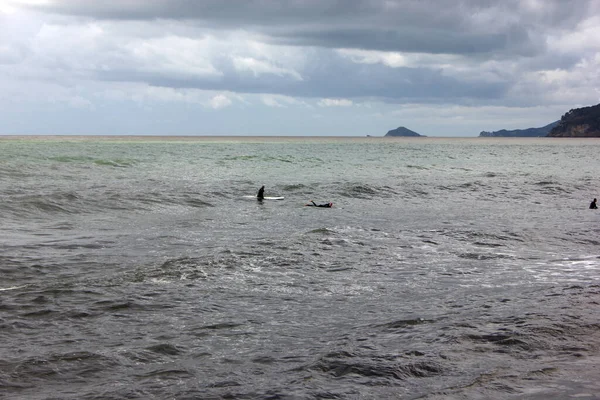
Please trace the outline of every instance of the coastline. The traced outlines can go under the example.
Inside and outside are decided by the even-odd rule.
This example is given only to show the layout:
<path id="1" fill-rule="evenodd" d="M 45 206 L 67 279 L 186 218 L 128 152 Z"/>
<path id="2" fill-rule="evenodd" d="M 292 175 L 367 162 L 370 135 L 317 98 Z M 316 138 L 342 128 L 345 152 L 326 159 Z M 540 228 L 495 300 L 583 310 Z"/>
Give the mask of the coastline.
<path id="1" fill-rule="evenodd" d="M 591 144 L 600 144 L 599 138 L 531 137 L 524 138 L 508 137 L 490 137 L 468 136 L 454 137 L 438 136 L 416 137 L 364 136 L 268 136 L 264 135 L 250 136 L 187 135 L 4 135 L 0 135 L 0 142 L 104 142 L 108 143 L 113 142 L 120 143 L 137 142 L 135 143 L 149 142 L 230 143 L 296 143 L 300 142 L 333 143 L 374 143 L 441 144 L 453 144 L 469 142 L 473 144 L 487 144 L 512 145 L 534 143 L 543 143 L 549 145 L 578 145 L 582 143 Z"/>

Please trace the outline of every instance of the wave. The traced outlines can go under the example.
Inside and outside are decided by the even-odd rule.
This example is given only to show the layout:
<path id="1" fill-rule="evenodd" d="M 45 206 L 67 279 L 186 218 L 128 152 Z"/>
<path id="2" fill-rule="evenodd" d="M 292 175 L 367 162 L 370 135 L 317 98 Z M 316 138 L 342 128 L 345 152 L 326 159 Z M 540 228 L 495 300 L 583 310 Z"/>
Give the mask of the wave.
<path id="1" fill-rule="evenodd" d="M 443 229 L 433 231 L 433 232 L 452 239 L 466 242 L 479 247 L 487 247 L 494 248 L 507 246 L 512 242 L 524 243 L 530 240 L 524 233 L 520 233 L 509 231 L 504 231 L 496 233 L 490 233 L 478 230 Z"/>
<path id="2" fill-rule="evenodd" d="M 127 160 L 117 159 L 115 160 L 94 160 L 94 164 L 103 166 L 107 166 L 123 168 L 130 167 L 138 163 L 134 160 Z"/>
<path id="3" fill-rule="evenodd" d="M 439 185 L 435 188 L 441 191 L 458 192 L 490 192 L 494 189 L 489 185 L 481 181 L 477 180 L 474 181 L 459 183 L 451 185 Z"/>
<path id="4" fill-rule="evenodd" d="M 484 253 L 466 252 L 457 254 L 457 256 L 464 259 L 479 260 L 485 260 L 506 259 L 514 259 L 514 257 L 510 255 L 498 253 Z"/>
<path id="5" fill-rule="evenodd" d="M 328 235 L 336 233 L 334 232 L 336 231 L 326 228 L 317 228 L 307 232 L 310 234 L 317 234 Z"/>
<path id="6" fill-rule="evenodd" d="M 236 161 L 240 160 L 244 161 L 255 160 L 260 160 L 261 158 L 261 156 L 253 155 L 238 155 L 236 156 L 232 156 L 224 157 L 223 160 L 230 161 Z"/>
<path id="7" fill-rule="evenodd" d="M 346 198 L 355 199 L 366 199 L 391 198 L 400 195 L 404 195 L 410 191 L 410 188 L 404 188 L 400 191 L 393 187 L 385 184 L 381 185 L 359 182 L 341 182 L 337 181 L 329 184 L 320 182 L 286 184 L 273 186 L 268 188 L 269 192 L 278 195 L 285 196 L 286 198 L 297 197 L 305 202 L 313 198 L 316 202 L 334 199 Z M 258 190 L 258 186 L 246 189 L 246 193 L 254 194 Z M 236 191 L 231 190 L 231 192 L 226 193 L 226 197 L 237 197 Z M 245 187 L 249 186 L 249 182 L 241 182 L 235 186 Z M 424 193 L 418 190 L 414 190 L 415 196 L 420 196 Z"/>
<path id="8" fill-rule="evenodd" d="M 235 156 L 230 156 L 222 158 L 225 161 L 247 161 L 268 162 L 266 163 L 275 161 L 276 162 L 291 163 L 295 162 L 295 158 L 291 156 L 284 157 L 282 156 L 272 156 L 250 155 L 237 155 Z"/>
<path id="9" fill-rule="evenodd" d="M 487 172 L 483 174 L 484 177 L 489 178 L 493 178 L 498 177 L 503 175 L 493 172 Z"/>
<path id="10" fill-rule="evenodd" d="M 29 178 L 35 176 L 39 173 L 39 167 L 27 164 L 20 164 L 16 165 L 0 165 L 0 179 L 11 179 L 20 181 L 26 178 Z"/>
<path id="11" fill-rule="evenodd" d="M 19 387 L 34 387 L 47 380 L 53 382 L 58 376 L 62 381 L 79 380 L 95 376 L 102 373 L 108 369 L 118 367 L 119 363 L 117 359 L 112 357 L 88 351 L 76 351 L 70 352 L 43 354 L 3 362 L 3 369 L 10 371 L 19 378 Z"/>
<path id="12" fill-rule="evenodd" d="M 290 184 L 288 185 L 284 185 L 282 186 L 282 190 L 288 192 L 302 192 L 306 189 L 310 189 L 312 187 L 311 186 L 303 184 Z"/>
<path id="13" fill-rule="evenodd" d="M 376 327 L 381 328 L 388 330 L 393 330 L 402 329 L 418 325 L 426 324 L 436 322 L 432 320 L 428 320 L 421 318 L 415 318 L 417 319 L 412 319 L 400 320 L 382 324 L 376 325 Z"/>
<path id="14" fill-rule="evenodd" d="M 383 198 L 388 198 L 398 194 L 396 190 L 389 186 L 385 185 L 380 186 L 360 183 L 347 183 L 342 185 L 334 192 L 341 197 L 362 199 Z"/>
<path id="15" fill-rule="evenodd" d="M 80 202 L 80 197 L 74 192 L 64 192 L 60 191 L 47 195 L 38 194 L 34 195 L 14 195 L 5 200 L 0 206 L 0 209 L 18 216 L 25 217 L 34 214 L 68 214 L 77 212 L 78 206 L 76 204 Z"/>
<path id="16" fill-rule="evenodd" d="M 21 289 L 27 287 L 27 285 L 17 285 L 19 286 L 14 286 L 10 287 L 0 288 L 0 291 L 5 291 L 16 290 Z"/>
<path id="17" fill-rule="evenodd" d="M 174 355 L 178 355 L 184 352 L 180 347 L 170 344 L 166 343 L 162 343 L 160 344 L 154 345 L 147 348 L 149 351 L 163 355 L 167 355 L 171 356 Z"/>
<path id="18" fill-rule="evenodd" d="M 58 156 L 54 157 L 49 157 L 48 160 L 60 163 L 92 164 L 102 166 L 106 166 L 117 167 L 121 168 L 130 167 L 138 164 L 138 160 L 132 159 L 98 159 L 93 157 L 85 156 Z"/>
<path id="19" fill-rule="evenodd" d="M 379 357 L 361 357 L 360 355 L 344 351 L 329 353 L 313 364 L 305 368 L 311 371 L 316 371 L 340 378 L 348 375 L 353 376 L 360 376 L 364 378 L 368 378 L 371 384 L 375 384 L 375 381 L 380 381 L 379 384 L 383 384 L 386 381 L 405 380 L 411 378 L 419 378 L 440 376 L 445 373 L 445 369 L 440 362 L 433 360 L 422 360 L 416 361 L 404 360 L 400 358 L 396 361 L 391 360 L 384 356 Z"/>
<path id="20" fill-rule="evenodd" d="M 125 191 L 119 192 L 112 190 L 103 192 L 96 190 L 81 193 L 74 191 L 59 191 L 43 194 L 17 194 L 7 197 L 0 205 L 0 212 L 21 219 L 52 215 L 60 215 L 91 214 L 122 210 L 137 212 L 148 211 L 172 206 L 177 207 L 204 208 L 214 207 L 214 202 L 207 198 L 207 194 L 182 193 L 144 192 L 131 193 Z M 208 193 L 209 196 L 228 196 L 220 192 Z"/>
<path id="21" fill-rule="evenodd" d="M 534 190 L 540 194 L 556 195 L 560 195 L 572 192 L 572 190 L 569 188 L 559 184 L 547 183 L 535 183 L 534 185 L 540 187 Z"/>

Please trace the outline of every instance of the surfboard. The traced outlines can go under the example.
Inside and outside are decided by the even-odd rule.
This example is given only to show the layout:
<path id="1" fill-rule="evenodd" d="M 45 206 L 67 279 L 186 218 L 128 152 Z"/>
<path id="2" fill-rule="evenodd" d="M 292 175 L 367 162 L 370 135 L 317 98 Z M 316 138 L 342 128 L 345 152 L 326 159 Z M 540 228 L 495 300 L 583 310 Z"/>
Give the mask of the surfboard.
<path id="1" fill-rule="evenodd" d="M 282 200 L 286 197 L 282 196 L 266 196 L 262 199 L 265 200 Z M 246 195 L 245 198 L 250 198 L 257 199 L 257 197 L 255 196 L 250 195 Z"/>

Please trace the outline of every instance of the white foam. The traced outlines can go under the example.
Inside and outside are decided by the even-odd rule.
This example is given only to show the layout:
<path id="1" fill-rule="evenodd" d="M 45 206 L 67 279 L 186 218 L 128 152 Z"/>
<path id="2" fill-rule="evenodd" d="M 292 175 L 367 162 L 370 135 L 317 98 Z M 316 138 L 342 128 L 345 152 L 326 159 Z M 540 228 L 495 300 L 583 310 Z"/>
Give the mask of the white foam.
<path id="1" fill-rule="evenodd" d="M 5 291 L 14 290 L 26 287 L 26 285 L 22 285 L 20 286 L 16 286 L 5 288 L 0 288 L 0 291 Z"/>

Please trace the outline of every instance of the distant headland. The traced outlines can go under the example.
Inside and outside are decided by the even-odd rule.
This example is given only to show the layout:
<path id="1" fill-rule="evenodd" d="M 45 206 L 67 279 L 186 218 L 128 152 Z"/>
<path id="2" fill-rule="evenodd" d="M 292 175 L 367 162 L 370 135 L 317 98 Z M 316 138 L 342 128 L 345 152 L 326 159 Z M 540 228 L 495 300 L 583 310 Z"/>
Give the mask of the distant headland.
<path id="1" fill-rule="evenodd" d="M 546 137 L 554 127 L 558 125 L 559 121 L 555 121 L 545 126 L 537 128 L 518 129 L 512 130 L 507 130 L 503 129 L 498 131 L 483 131 L 478 135 L 481 137 Z"/>
<path id="2" fill-rule="evenodd" d="M 600 137 L 600 103 L 598 105 L 576 109 L 572 109 L 562 116 L 561 119 L 556 126 L 552 129 L 548 135 L 550 137 Z"/>
<path id="3" fill-rule="evenodd" d="M 539 128 L 534 128 L 510 130 L 502 130 L 490 132 L 482 131 L 478 137 L 581 137 L 600 137 L 600 104 L 576 109 L 572 109 L 563 115 L 560 120 Z"/>
<path id="4" fill-rule="evenodd" d="M 533 137 L 560 137 L 589 138 L 600 137 L 600 104 L 597 105 L 569 110 L 563 115 L 560 120 L 552 122 L 544 126 L 536 128 L 519 129 L 509 130 L 503 129 L 496 131 L 484 131 L 480 132 L 479 137 L 514 137 L 518 138 Z M 400 127 L 389 131 L 384 135 L 387 137 L 427 137 L 400 125 Z"/>
<path id="5" fill-rule="evenodd" d="M 404 137 L 426 137 L 405 127 L 402 126 L 395 129 L 388 131 L 385 136 Z"/>

